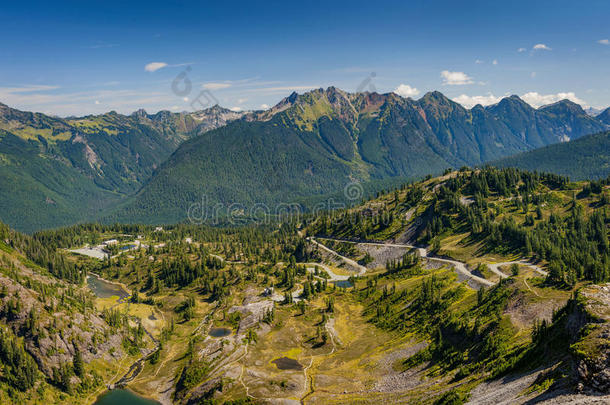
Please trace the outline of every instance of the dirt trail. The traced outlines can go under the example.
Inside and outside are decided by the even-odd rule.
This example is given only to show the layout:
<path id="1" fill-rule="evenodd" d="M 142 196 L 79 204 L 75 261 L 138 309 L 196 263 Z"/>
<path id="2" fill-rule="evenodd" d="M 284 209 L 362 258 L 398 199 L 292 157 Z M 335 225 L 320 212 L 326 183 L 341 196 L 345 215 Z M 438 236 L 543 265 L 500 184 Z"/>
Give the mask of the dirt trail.
<path id="1" fill-rule="evenodd" d="M 535 271 L 544 276 L 548 276 L 548 273 L 535 264 L 525 260 L 520 260 L 518 261 L 513 261 L 487 264 L 491 271 L 498 275 L 502 278 L 508 278 L 509 276 L 502 272 L 499 268 L 503 266 L 508 266 L 514 264 L 523 265 L 531 268 Z"/>
<path id="2" fill-rule="evenodd" d="M 330 318 L 325 324 L 325 328 L 331 340 L 332 348 L 330 352 L 325 354 L 312 355 L 310 359 L 310 364 L 303 369 L 304 373 L 305 379 L 303 390 L 304 394 L 300 401 L 302 405 L 304 405 L 307 398 L 312 395 L 315 391 L 313 383 L 313 375 L 308 375 L 308 371 L 313 365 L 314 359 L 318 357 L 327 357 L 333 354 L 336 350 L 336 345 L 334 335 L 336 332 L 334 328 L 335 327 L 329 328 L 329 324 L 332 320 Z M 334 318 L 332 321 L 334 322 Z"/>
<path id="3" fill-rule="evenodd" d="M 367 269 L 353 260 L 341 255 L 335 251 L 318 242 L 312 237 L 309 237 L 306 239 L 319 247 L 324 250 L 336 256 L 347 264 L 348 264 L 359 270 L 358 271 L 357 275 L 362 275 L 366 273 Z M 336 239 L 338 242 L 342 240 Z"/>
<path id="4" fill-rule="evenodd" d="M 135 379 L 143 369 L 144 363 L 153 353 L 159 349 L 160 343 L 146 328 L 142 327 L 144 331 L 149 337 L 154 344 L 153 348 L 145 351 L 143 355 L 131 365 L 129 369 L 113 386 L 109 386 L 109 389 L 122 388 Z M 140 320 L 136 321 L 141 324 Z"/>

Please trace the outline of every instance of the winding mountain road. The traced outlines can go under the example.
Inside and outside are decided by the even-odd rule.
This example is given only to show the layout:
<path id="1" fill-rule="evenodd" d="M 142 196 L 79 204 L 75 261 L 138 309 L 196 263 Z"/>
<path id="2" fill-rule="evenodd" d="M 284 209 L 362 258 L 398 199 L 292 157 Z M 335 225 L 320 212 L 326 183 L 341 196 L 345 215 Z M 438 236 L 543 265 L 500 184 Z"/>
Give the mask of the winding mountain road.
<path id="1" fill-rule="evenodd" d="M 417 249 L 420 256 L 429 260 L 450 265 L 460 274 L 479 284 L 489 287 L 495 285 L 496 283 L 473 274 L 468 269 L 465 263 L 456 260 L 439 257 L 430 254 L 427 248 L 419 247 L 407 244 L 378 242 L 361 242 L 344 239 L 321 237 L 317 239 L 373 246 L 394 247 L 413 249 Z M 491 271 L 498 275 L 501 279 L 510 277 L 499 270 L 500 267 L 513 264 L 518 264 L 532 268 L 535 271 L 544 276 L 549 274 L 538 266 L 525 260 L 513 261 L 487 264 Z M 335 255 L 345 262 L 359 269 L 358 275 L 362 275 L 366 273 L 366 268 L 353 260 L 345 257 L 315 240 L 313 237 L 308 237 L 307 240 L 326 251 Z M 327 266 L 319 265 L 323 268 Z M 325 268 L 326 272 L 329 269 Z"/>

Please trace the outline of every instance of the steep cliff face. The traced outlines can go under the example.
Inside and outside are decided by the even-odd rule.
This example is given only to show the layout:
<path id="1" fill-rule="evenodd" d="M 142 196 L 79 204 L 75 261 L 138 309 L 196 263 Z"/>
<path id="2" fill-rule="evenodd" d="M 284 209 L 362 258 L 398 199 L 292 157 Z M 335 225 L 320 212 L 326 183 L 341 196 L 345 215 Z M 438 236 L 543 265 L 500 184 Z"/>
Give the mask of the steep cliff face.
<path id="1" fill-rule="evenodd" d="M 584 289 L 581 293 L 580 305 L 574 310 L 571 318 L 573 322 L 572 326 L 582 325 L 581 327 L 572 329 L 573 336 L 577 336 L 577 340 L 571 347 L 574 360 L 574 367 L 579 380 L 579 390 L 590 389 L 604 393 L 610 393 L 610 283 L 603 286 L 591 286 Z"/>

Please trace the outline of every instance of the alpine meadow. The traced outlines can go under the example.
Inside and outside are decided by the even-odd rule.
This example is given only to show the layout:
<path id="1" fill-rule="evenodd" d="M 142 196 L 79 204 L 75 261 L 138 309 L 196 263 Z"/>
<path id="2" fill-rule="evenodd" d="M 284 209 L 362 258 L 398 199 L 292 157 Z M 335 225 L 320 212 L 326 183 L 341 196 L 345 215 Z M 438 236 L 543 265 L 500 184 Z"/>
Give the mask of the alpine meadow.
<path id="1" fill-rule="evenodd" d="M 431 1 L 337 2 L 117 2 L 6 3 L 0 15 L 4 63 L 0 64 L 0 404 L 184 405 L 343 404 L 497 405 L 502 404 L 610 404 L 610 51 L 607 1 L 517 1 L 512 3 Z"/>

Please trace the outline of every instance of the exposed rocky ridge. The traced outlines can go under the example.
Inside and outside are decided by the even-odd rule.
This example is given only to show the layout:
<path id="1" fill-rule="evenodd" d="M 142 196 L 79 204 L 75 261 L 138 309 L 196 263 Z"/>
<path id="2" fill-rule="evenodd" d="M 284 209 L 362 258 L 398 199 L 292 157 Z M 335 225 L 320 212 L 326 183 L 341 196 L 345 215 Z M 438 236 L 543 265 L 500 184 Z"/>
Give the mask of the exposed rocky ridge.
<path id="1" fill-rule="evenodd" d="M 47 379 L 52 380 L 56 371 L 66 364 L 71 367 L 77 349 L 86 363 L 100 358 L 111 363 L 125 356 L 122 347 L 123 334 L 115 331 L 98 315 L 93 307 L 91 293 L 84 288 L 63 281 L 46 274 L 26 259 L 18 252 L 4 246 L 0 253 L 0 324 L 8 326 L 14 335 L 22 338 L 25 349 L 35 360 L 39 369 Z"/>
<path id="2" fill-rule="evenodd" d="M 573 324 L 581 324 L 586 328 L 578 330 L 579 339 L 572 347 L 575 360 L 575 369 L 580 382 L 579 390 L 589 389 L 610 395 L 610 284 L 600 286 L 594 284 L 582 290 L 581 295 L 584 301 L 580 310 L 575 312 L 573 316 Z"/>

